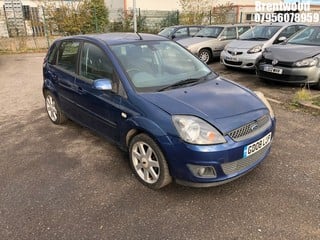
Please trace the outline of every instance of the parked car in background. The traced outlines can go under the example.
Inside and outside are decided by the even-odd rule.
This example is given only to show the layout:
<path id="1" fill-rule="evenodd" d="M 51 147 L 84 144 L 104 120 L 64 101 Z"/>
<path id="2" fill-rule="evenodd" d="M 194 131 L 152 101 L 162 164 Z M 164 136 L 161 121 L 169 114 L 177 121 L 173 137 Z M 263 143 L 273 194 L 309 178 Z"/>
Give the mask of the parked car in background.
<path id="1" fill-rule="evenodd" d="M 272 109 L 262 93 L 252 91 L 229 80 L 220 77 L 196 57 L 177 43 L 157 35 L 126 33 L 110 33 L 97 35 L 85 35 L 62 38 L 54 42 L 46 55 L 43 66 L 43 93 L 47 112 L 50 119 L 54 124 L 61 124 L 68 118 L 92 130 L 115 143 L 123 149 L 128 151 L 130 164 L 135 175 L 142 183 L 151 188 L 156 189 L 163 187 L 174 180 L 182 184 L 200 187 L 214 186 L 233 180 L 249 172 L 266 158 L 270 150 L 275 128 L 275 119 Z"/>
<path id="2" fill-rule="evenodd" d="M 306 27 L 306 25 L 297 23 L 264 23 L 256 26 L 242 35 L 241 35 L 239 39 L 233 41 L 225 46 L 220 58 L 220 62 L 226 66 L 231 67 L 247 69 L 254 69 L 257 61 L 261 56 L 264 49 L 274 44 L 278 44 L 284 41 L 291 36 L 302 29 Z"/>
<path id="3" fill-rule="evenodd" d="M 284 44 L 272 46 L 265 49 L 260 60 L 257 65 L 257 73 L 260 78 L 274 81 L 298 84 L 314 85 L 320 90 L 320 25 L 316 25 L 306 28 L 289 39 Z"/>
<path id="4" fill-rule="evenodd" d="M 212 58 L 219 58 L 221 52 L 224 48 L 226 44 L 233 40 L 237 38 L 243 33 L 250 29 L 253 26 L 249 24 L 231 24 L 227 25 L 214 25 L 208 26 L 202 29 L 196 34 L 191 38 L 187 38 L 176 41 L 185 47 L 195 55 L 199 57 L 203 62 L 208 63 L 214 59 Z"/>
<path id="5" fill-rule="evenodd" d="M 178 25 L 174 26 L 166 27 L 157 34 L 163 36 L 176 41 L 177 40 L 194 36 L 197 32 L 203 28 L 205 26 L 197 25 Z"/>

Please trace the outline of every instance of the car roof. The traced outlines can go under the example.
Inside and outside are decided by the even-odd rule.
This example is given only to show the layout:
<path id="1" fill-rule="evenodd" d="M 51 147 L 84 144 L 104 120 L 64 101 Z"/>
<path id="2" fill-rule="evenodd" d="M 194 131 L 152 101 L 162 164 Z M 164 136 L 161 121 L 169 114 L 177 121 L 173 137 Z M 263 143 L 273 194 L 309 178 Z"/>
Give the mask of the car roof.
<path id="1" fill-rule="evenodd" d="M 238 23 L 236 24 L 218 24 L 208 25 L 205 27 L 225 27 L 240 26 L 255 26 L 255 24 L 249 23 Z"/>
<path id="2" fill-rule="evenodd" d="M 80 35 L 70 36 L 61 38 L 58 40 L 65 40 L 72 39 L 77 40 L 75 39 L 82 40 L 98 40 L 103 42 L 107 44 L 108 45 L 112 45 L 117 44 L 134 42 L 141 41 L 163 40 L 168 40 L 167 38 L 157 35 L 153 34 L 141 33 L 124 33 L 120 32 L 122 33 L 111 33 Z"/>
<path id="3" fill-rule="evenodd" d="M 196 25 L 190 24 L 192 25 L 176 25 L 165 27 L 168 28 L 174 28 L 189 27 L 205 27 L 205 25 Z"/>
<path id="4" fill-rule="evenodd" d="M 298 25 L 308 25 L 304 23 L 290 22 L 272 22 L 270 23 L 263 23 L 255 25 L 257 26 L 283 26 Z"/>

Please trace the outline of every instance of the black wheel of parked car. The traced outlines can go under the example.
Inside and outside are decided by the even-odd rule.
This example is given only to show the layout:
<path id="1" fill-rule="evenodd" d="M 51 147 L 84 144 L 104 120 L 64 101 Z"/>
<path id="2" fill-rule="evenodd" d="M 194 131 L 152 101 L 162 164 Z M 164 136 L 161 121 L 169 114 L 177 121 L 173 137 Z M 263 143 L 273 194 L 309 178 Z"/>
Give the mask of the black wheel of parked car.
<path id="1" fill-rule="evenodd" d="M 199 56 L 200 60 L 207 64 L 208 63 L 211 61 L 212 55 L 210 51 L 211 50 L 205 49 L 201 49 L 199 52 Z"/>
<path id="2" fill-rule="evenodd" d="M 51 121 L 55 124 L 62 124 L 62 123 L 66 122 L 67 118 L 62 112 L 58 103 L 54 95 L 48 91 L 47 91 L 45 95 L 45 104 L 47 113 Z"/>
<path id="3" fill-rule="evenodd" d="M 166 160 L 161 150 L 152 138 L 145 134 L 139 134 L 132 139 L 130 143 L 129 150 L 130 164 L 135 174 L 140 181 L 145 185 L 153 189 L 159 189 L 169 184 L 172 180 Z"/>

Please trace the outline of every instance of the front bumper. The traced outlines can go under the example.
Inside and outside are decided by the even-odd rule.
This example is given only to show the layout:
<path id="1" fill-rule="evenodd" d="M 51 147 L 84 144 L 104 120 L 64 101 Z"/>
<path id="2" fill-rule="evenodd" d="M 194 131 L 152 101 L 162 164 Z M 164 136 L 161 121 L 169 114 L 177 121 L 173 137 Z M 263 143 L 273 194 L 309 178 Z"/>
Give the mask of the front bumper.
<path id="1" fill-rule="evenodd" d="M 259 77 L 265 79 L 278 82 L 282 82 L 296 84 L 312 84 L 310 85 L 317 84 L 320 80 L 320 68 L 316 66 L 310 67 L 295 67 L 295 68 L 280 66 L 274 66 L 270 64 L 263 63 L 259 63 L 257 69 L 257 73 Z M 281 74 L 273 72 L 270 71 L 273 69 L 277 69 L 279 73 L 279 68 L 281 72 Z M 266 69 L 270 69 L 267 72 Z"/>
<path id="2" fill-rule="evenodd" d="M 252 138 L 238 142 L 233 141 L 230 137 L 226 136 L 227 143 L 217 145 L 203 146 L 188 144 L 177 138 L 171 140 L 172 143 L 164 148 L 166 156 L 172 177 L 180 184 L 196 187 L 205 187 L 221 185 L 236 179 L 252 170 L 261 162 L 265 159 L 270 151 L 272 139 L 268 145 L 248 157 L 244 157 L 244 148 L 250 144 L 262 138 L 271 132 L 273 140 L 275 128 L 275 120 L 273 119 L 270 127 Z M 189 166 L 194 166 L 213 168 L 216 175 L 214 176 L 198 176 Z"/>
<path id="3" fill-rule="evenodd" d="M 232 55 L 228 52 L 230 51 L 224 50 L 222 51 L 220 57 L 220 62 L 225 65 L 228 66 L 236 68 L 249 69 L 254 69 L 257 61 L 261 56 L 261 52 L 253 54 L 249 54 L 245 51 L 247 51 L 247 49 L 243 50 L 240 50 L 234 54 L 236 54 L 237 55 Z"/>

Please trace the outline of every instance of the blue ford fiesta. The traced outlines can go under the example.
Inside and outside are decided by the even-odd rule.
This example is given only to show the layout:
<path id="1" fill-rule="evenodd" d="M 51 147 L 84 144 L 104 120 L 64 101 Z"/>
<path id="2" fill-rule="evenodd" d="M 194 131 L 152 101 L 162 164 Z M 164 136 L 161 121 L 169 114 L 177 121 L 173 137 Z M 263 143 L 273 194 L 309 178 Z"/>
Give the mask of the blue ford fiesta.
<path id="1" fill-rule="evenodd" d="M 124 33 L 108 33 L 110 34 L 74 36 L 59 39 L 52 44 L 44 61 L 43 70 L 43 92 L 47 112 L 51 121 L 56 124 L 61 124 L 70 119 L 89 128 L 118 145 L 129 153 L 130 163 L 134 173 L 141 182 L 152 189 L 158 189 L 165 186 L 174 180 L 180 184 L 199 187 L 204 187 L 222 184 L 238 178 L 256 167 L 269 153 L 275 129 L 275 120 L 273 112 L 268 102 L 261 92 L 253 92 L 231 81 L 220 77 L 188 51 L 176 43 L 160 36 L 146 34 Z"/>

